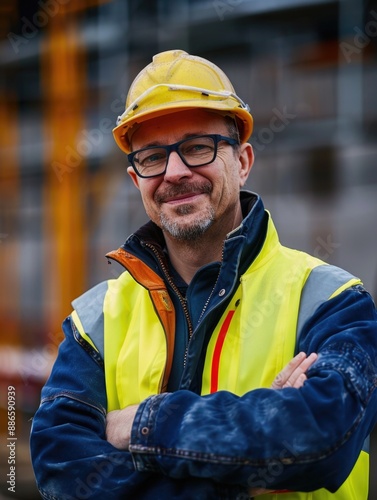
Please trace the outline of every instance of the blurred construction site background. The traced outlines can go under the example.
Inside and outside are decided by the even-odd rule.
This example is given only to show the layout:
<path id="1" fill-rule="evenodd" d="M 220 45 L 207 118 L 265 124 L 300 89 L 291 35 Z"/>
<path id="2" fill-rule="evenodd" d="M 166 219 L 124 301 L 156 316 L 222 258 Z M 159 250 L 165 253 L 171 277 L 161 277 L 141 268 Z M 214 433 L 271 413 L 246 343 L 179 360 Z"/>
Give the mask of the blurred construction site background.
<path id="1" fill-rule="evenodd" d="M 242 99 L 249 103 L 256 124 L 252 139 L 257 159 L 247 187 L 260 193 L 273 216 L 284 245 L 302 249 L 359 276 L 373 295 L 377 296 L 377 57 L 377 2 L 358 0 L 132 0 L 1 0 L 0 5 L 0 333 L 0 409 L 1 459 L 0 498 L 37 499 L 27 446 L 31 417 L 38 406 L 40 390 L 49 373 L 61 336 L 60 323 L 71 311 L 70 301 L 93 285 L 119 272 L 106 264 L 105 253 L 118 247 L 146 218 L 138 194 L 126 174 L 126 157 L 116 148 L 111 131 L 124 107 L 126 90 L 137 73 L 158 52 L 176 47 L 212 60 L 228 73 Z M 7 397 L 9 385 L 16 389 L 17 476 L 15 493 L 8 490 Z M 377 499 L 375 446 L 372 438 L 371 500 Z"/>

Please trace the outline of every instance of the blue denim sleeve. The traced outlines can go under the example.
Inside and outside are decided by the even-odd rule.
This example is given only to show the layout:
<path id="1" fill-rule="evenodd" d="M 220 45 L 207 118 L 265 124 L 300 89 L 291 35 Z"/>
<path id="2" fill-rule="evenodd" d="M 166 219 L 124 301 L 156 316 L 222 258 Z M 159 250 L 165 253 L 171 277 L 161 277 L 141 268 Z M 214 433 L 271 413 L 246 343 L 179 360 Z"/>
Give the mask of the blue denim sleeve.
<path id="1" fill-rule="evenodd" d="M 72 328 L 70 317 L 63 324 L 65 339 L 60 346 L 58 356 L 49 379 L 42 391 L 41 404 L 33 419 L 30 443 L 33 468 L 41 497 L 50 500 L 65 500 L 84 499 L 99 500 L 108 499 L 139 498 L 153 500 L 157 498 L 198 499 L 224 499 L 243 498 L 242 488 L 218 484 L 209 479 L 198 478 L 184 479 L 172 479 L 159 473 L 136 471 L 130 452 L 118 450 L 106 441 L 105 432 L 106 410 L 106 396 L 104 375 L 99 358 L 94 355 L 94 351 L 89 355 L 91 347 L 82 342 L 80 346 Z"/>
<path id="2" fill-rule="evenodd" d="M 377 318 L 375 306 L 368 293 L 359 286 L 344 292 L 320 306 L 305 326 L 297 350 L 318 353 L 320 357 L 308 373 L 308 379 L 301 389 L 286 388 L 281 390 L 257 389 L 239 397 L 225 391 L 203 396 L 182 390 L 175 393 L 153 396 L 144 401 L 137 412 L 132 429 L 130 450 L 139 471 L 158 471 L 175 478 L 194 477 L 209 477 L 231 484 L 237 483 L 245 486 L 308 491 L 324 488 L 335 491 L 346 479 L 377 419 L 377 358 Z"/>

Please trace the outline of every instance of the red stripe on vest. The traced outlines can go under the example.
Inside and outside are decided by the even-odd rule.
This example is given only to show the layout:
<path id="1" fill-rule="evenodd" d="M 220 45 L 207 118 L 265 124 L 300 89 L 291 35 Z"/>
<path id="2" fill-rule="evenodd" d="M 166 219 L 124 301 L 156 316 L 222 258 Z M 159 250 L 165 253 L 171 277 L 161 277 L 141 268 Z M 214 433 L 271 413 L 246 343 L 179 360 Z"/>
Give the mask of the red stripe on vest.
<path id="1" fill-rule="evenodd" d="M 219 367 L 222 348 L 233 316 L 236 310 L 230 310 L 227 315 L 224 322 L 221 327 L 216 343 L 214 351 L 211 372 L 211 385 L 210 392 L 213 393 L 218 390 L 218 383 Z"/>

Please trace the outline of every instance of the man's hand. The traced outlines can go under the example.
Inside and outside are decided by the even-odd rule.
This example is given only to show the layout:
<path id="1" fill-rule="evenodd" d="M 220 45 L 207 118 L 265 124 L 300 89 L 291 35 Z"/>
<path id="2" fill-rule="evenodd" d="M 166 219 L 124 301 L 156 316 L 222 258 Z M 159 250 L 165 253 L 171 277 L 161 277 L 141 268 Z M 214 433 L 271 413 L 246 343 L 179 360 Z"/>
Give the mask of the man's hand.
<path id="1" fill-rule="evenodd" d="M 274 389 L 280 389 L 288 387 L 301 388 L 307 378 L 306 373 L 309 368 L 316 360 L 318 356 L 316 353 L 312 353 L 307 358 L 305 353 L 301 352 L 295 356 L 287 365 L 276 377 L 273 382 L 271 388 Z"/>
<path id="2" fill-rule="evenodd" d="M 106 423 L 106 437 L 108 442 L 112 444 L 116 448 L 122 450 L 128 450 L 130 441 L 130 438 L 133 421 L 139 405 L 133 405 L 120 410 L 113 410 L 107 414 Z"/>

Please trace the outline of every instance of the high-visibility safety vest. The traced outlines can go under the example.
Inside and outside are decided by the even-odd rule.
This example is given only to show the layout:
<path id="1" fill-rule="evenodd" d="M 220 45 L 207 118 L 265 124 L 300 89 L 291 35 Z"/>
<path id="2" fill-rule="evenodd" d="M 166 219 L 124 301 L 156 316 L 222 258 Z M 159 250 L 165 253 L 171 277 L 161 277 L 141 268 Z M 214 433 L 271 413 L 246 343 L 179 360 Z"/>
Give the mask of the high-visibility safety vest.
<path id="1" fill-rule="evenodd" d="M 360 284 L 360 280 L 346 272 L 301 252 L 284 247 L 279 243 L 277 233 L 270 218 L 265 244 L 259 254 L 242 277 L 236 291 L 213 332 L 207 348 L 203 374 L 202 395 L 224 389 L 239 396 L 256 388 L 269 388 L 275 377 L 294 356 L 297 338 L 307 318 L 311 316 L 320 304 L 353 285 Z M 139 403 L 149 396 L 166 390 L 174 350 L 175 318 L 174 307 L 162 278 L 140 260 L 122 248 L 108 255 L 124 265 L 129 272 L 122 273 L 119 278 L 102 283 L 74 301 L 72 318 L 80 334 L 100 352 L 104 359 L 108 411 Z M 264 500 L 283 499 L 290 500 L 367 500 L 369 461 L 367 450 L 363 450 L 349 476 L 337 492 L 333 494 L 324 489 L 309 493 L 288 492 L 283 495 L 276 493 L 260 496 Z"/>

